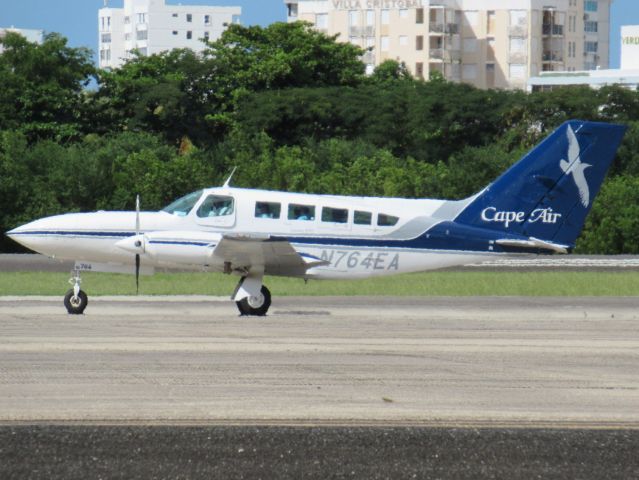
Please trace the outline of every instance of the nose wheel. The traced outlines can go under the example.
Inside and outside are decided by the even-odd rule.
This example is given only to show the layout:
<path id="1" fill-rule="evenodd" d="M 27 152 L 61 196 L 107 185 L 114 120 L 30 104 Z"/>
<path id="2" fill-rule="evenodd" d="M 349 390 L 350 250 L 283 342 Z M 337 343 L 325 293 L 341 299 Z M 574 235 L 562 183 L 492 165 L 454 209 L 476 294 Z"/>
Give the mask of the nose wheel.
<path id="1" fill-rule="evenodd" d="M 80 289 L 81 280 L 79 272 L 74 272 L 73 276 L 68 282 L 74 286 L 69 290 L 68 290 L 64 298 L 64 305 L 69 314 L 78 315 L 83 313 L 88 304 L 88 296 L 84 291 Z"/>

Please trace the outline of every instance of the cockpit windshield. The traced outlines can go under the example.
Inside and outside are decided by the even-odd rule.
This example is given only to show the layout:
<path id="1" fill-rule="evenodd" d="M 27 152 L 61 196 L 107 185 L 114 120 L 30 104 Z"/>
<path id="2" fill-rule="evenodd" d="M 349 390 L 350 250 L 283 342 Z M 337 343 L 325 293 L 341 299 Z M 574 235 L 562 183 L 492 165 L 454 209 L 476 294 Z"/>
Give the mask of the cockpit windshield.
<path id="1" fill-rule="evenodd" d="M 161 211 L 178 216 L 187 216 L 202 195 L 203 190 L 199 190 L 180 198 L 169 205 Z"/>

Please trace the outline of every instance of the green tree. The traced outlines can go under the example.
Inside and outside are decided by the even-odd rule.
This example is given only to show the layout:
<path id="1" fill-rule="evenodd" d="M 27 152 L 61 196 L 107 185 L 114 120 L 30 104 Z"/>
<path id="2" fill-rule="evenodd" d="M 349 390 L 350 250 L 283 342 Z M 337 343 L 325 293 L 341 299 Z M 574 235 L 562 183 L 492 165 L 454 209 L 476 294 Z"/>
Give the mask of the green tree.
<path id="1" fill-rule="evenodd" d="M 631 176 L 618 176 L 609 179 L 604 183 L 600 192 L 596 198 L 591 211 L 586 219 L 585 228 L 577 243 L 576 252 L 580 253 L 601 254 L 635 254 L 639 252 L 639 177 Z"/>
<path id="2" fill-rule="evenodd" d="M 29 42 L 21 35 L 9 32 L 1 41 L 5 49 L 0 58 L 0 130 L 17 130 L 24 133 L 29 141 L 48 138 L 58 141 L 76 140 L 80 137 L 90 123 L 86 122 L 86 94 L 84 90 L 95 74 L 90 50 L 83 48 L 72 48 L 67 46 L 67 39 L 55 33 L 46 35 L 41 45 Z"/>

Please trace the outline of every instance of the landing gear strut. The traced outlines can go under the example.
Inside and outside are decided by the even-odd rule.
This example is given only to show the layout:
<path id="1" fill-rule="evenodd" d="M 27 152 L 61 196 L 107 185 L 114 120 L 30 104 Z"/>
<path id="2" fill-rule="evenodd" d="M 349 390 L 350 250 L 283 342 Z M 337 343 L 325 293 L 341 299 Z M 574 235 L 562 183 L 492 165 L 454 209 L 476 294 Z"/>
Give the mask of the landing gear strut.
<path id="1" fill-rule="evenodd" d="M 80 289 L 81 279 L 79 271 L 74 271 L 73 276 L 69 279 L 69 283 L 74 287 L 68 290 L 64 298 L 64 304 L 69 314 L 79 315 L 83 313 L 88 304 L 88 297 L 85 292 Z"/>

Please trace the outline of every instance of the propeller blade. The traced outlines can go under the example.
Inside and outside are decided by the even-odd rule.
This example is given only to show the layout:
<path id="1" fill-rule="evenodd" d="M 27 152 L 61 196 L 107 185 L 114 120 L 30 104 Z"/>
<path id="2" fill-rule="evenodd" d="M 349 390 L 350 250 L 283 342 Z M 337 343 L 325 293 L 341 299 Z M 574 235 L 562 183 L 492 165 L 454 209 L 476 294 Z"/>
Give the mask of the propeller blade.
<path id="1" fill-rule="evenodd" d="M 135 258 L 135 263 L 136 269 L 135 273 L 136 279 L 136 295 L 139 294 L 139 285 L 140 265 L 140 255 L 136 253 Z"/>
<path id="2" fill-rule="evenodd" d="M 135 230 L 137 236 L 140 232 L 140 198 L 139 193 L 136 197 L 136 226 Z"/>
<path id="3" fill-rule="evenodd" d="M 140 233 L 140 198 L 139 193 L 136 197 L 136 222 L 135 229 L 136 237 L 139 237 Z M 136 253 L 135 258 L 135 265 L 136 287 L 136 295 L 140 294 L 139 293 L 139 286 L 140 264 L 140 255 Z"/>

